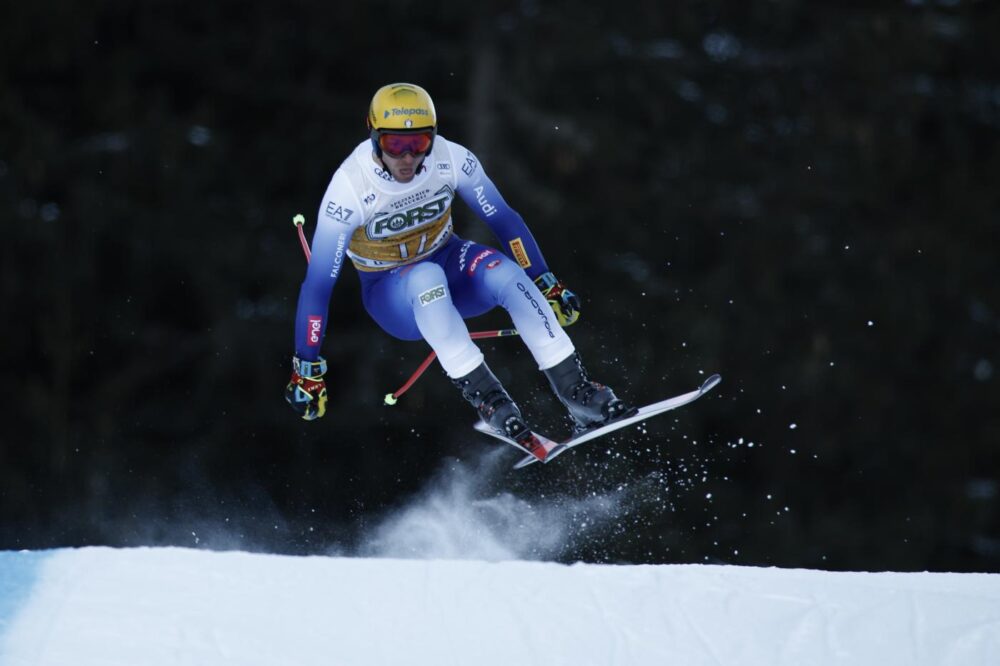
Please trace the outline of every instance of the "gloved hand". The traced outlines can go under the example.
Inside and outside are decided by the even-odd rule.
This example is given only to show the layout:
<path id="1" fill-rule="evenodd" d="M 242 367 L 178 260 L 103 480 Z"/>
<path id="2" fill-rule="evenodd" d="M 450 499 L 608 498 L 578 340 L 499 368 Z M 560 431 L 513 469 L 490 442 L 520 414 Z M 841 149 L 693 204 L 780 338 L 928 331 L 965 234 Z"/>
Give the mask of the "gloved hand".
<path id="1" fill-rule="evenodd" d="M 321 357 L 316 361 L 305 361 L 293 355 L 293 369 L 291 377 L 285 389 L 285 399 L 291 406 L 304 420 L 311 421 L 324 416 L 326 410 L 327 396 L 327 390 L 323 377 L 327 369 L 326 361 Z"/>
<path id="2" fill-rule="evenodd" d="M 547 272 L 534 279 L 535 283 L 552 308 L 561 326 L 566 327 L 576 322 L 579 317 L 580 301 L 575 293 L 566 288 L 564 284 L 555 277 L 552 272 Z"/>

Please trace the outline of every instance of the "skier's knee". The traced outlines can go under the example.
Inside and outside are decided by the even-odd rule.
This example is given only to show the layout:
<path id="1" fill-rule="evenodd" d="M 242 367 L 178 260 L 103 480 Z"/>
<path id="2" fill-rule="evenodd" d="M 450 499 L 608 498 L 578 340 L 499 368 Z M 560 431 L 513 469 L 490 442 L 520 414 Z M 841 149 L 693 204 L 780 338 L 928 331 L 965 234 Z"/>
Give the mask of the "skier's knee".
<path id="1" fill-rule="evenodd" d="M 447 280 L 444 270 L 437 264 L 427 262 L 418 264 L 409 269 L 406 276 L 407 282 L 407 294 L 415 305 L 426 305 L 447 295 Z"/>
<path id="2" fill-rule="evenodd" d="M 532 282 L 523 269 L 513 261 L 505 259 L 488 277 L 489 290 L 495 297 L 497 304 L 509 310 L 512 304 L 524 298 L 525 292 L 530 292 Z"/>
<path id="3" fill-rule="evenodd" d="M 445 283 L 447 281 L 444 271 L 439 265 L 428 262 L 416 264 L 407 270 L 406 279 L 411 292 L 414 290 L 421 291 L 435 284 Z"/>
<path id="4" fill-rule="evenodd" d="M 496 294 L 501 294 L 518 281 L 530 281 L 523 269 L 516 262 L 501 256 L 487 263 L 483 279 L 488 290 Z"/>

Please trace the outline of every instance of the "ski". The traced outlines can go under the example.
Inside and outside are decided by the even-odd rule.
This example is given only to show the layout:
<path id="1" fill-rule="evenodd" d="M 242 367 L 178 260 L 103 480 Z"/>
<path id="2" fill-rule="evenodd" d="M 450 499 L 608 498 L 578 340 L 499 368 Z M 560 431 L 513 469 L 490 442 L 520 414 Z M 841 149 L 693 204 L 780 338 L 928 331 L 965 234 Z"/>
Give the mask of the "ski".
<path id="1" fill-rule="evenodd" d="M 487 425 L 481 421 L 474 426 L 476 430 L 506 442 L 529 454 L 513 466 L 516 470 L 536 462 L 548 462 L 569 449 L 617 430 L 690 403 L 704 395 L 721 382 L 721 375 L 713 374 L 704 381 L 698 389 L 655 403 L 640 407 L 634 414 L 612 422 L 579 432 L 561 442 L 556 442 L 534 432 L 530 449 L 494 431 Z"/>
<path id="2" fill-rule="evenodd" d="M 480 420 L 473 425 L 474 429 L 480 432 L 494 437 L 513 446 L 522 452 L 529 454 L 526 458 L 518 463 L 515 468 L 522 467 L 528 464 L 527 460 L 544 462 L 551 451 L 559 446 L 559 444 L 542 435 L 532 431 L 529 438 L 523 443 L 519 442 L 497 432 L 484 422 Z"/>

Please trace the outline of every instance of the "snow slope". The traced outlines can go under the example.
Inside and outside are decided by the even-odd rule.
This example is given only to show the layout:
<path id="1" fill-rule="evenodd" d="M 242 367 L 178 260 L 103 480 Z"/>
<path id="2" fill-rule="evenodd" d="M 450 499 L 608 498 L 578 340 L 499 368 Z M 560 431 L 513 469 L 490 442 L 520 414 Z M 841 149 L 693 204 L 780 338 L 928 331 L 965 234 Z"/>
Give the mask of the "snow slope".
<path id="1" fill-rule="evenodd" d="M 170 548 L 86 549 L 0 553 L 0 663 L 4 666 L 152 666 L 186 664 L 294 665 L 407 664 L 573 664 L 754 664 L 769 665 L 878 664 L 979 665 L 1000 663 L 1000 575 L 851 573 L 698 565 L 623 566 L 512 561 L 428 560 L 283 556 Z"/>

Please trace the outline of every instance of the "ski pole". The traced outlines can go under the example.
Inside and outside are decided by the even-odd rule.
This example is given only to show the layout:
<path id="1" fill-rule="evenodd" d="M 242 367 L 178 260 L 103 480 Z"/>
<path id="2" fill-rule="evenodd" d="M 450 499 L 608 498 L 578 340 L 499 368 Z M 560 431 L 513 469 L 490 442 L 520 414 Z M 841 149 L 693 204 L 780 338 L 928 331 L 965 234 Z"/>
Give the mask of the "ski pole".
<path id="1" fill-rule="evenodd" d="M 384 401 L 385 405 L 395 405 L 399 398 L 420 378 L 436 357 L 436 352 L 432 351 L 404 384 L 394 392 L 385 395 Z M 298 213 L 293 218 L 293 224 L 297 227 L 298 236 L 308 264 L 311 260 L 311 251 L 303 230 L 305 219 L 302 214 Z M 518 331 L 512 328 L 487 331 L 470 332 L 471 339 L 479 339 L 505 337 L 518 335 Z"/>

